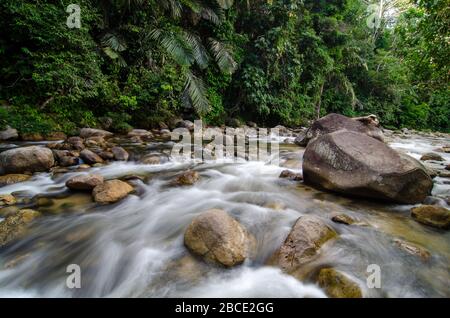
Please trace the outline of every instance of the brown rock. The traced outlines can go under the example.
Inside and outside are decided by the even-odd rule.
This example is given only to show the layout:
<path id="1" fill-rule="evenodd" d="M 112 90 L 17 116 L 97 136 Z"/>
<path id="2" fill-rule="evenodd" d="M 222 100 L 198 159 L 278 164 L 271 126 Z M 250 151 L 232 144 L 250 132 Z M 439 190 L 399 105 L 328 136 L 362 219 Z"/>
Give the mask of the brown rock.
<path id="1" fill-rule="evenodd" d="M 8 243 L 21 237 L 26 233 L 27 225 L 37 217 L 40 216 L 40 213 L 36 211 L 28 209 L 24 209 L 19 211 L 14 214 L 7 217 L 4 221 L 0 222 L 0 246 L 6 245 Z"/>
<path id="2" fill-rule="evenodd" d="M 192 170 L 188 170 L 177 177 L 171 182 L 172 185 L 177 186 L 181 186 L 192 185 L 196 183 L 199 179 L 199 175 L 198 172 Z"/>
<path id="3" fill-rule="evenodd" d="M 278 266 L 284 271 L 288 273 L 293 273 L 298 270 L 301 266 L 309 262 L 315 258 L 322 245 L 329 240 L 337 236 L 337 233 L 320 219 L 314 216 L 306 215 L 298 219 L 282 246 L 276 251 L 269 261 L 269 264 Z"/>
<path id="4" fill-rule="evenodd" d="M 10 174 L 6 175 L 0 176 L 0 187 L 3 186 L 26 181 L 30 179 L 31 177 L 30 175 L 20 174 Z"/>
<path id="5" fill-rule="evenodd" d="M 337 214 L 332 217 L 332 221 L 336 223 L 342 223 L 340 224 L 350 225 L 356 222 L 355 221 L 355 220 L 349 216 L 345 214 Z"/>
<path id="6" fill-rule="evenodd" d="M 424 260 L 428 260 L 431 256 L 430 252 L 421 246 L 402 240 L 398 239 L 393 239 L 393 243 L 407 253 L 415 256 L 419 257 Z"/>
<path id="7" fill-rule="evenodd" d="M 422 206 L 415 207 L 411 209 L 411 215 L 417 222 L 434 227 L 444 229 L 450 229 L 450 210 L 440 206 L 432 205 L 420 205 Z"/>
<path id="8" fill-rule="evenodd" d="M 43 141 L 44 139 L 44 137 L 39 133 L 21 133 L 21 139 L 24 141 Z"/>
<path id="9" fill-rule="evenodd" d="M 0 195 L 0 206 L 5 206 L 14 205 L 16 202 L 16 200 L 14 196 L 10 194 L 2 194 L 4 195 Z"/>
<path id="10" fill-rule="evenodd" d="M 133 187 L 127 183 L 119 180 L 109 180 L 100 185 L 96 186 L 93 191 L 93 196 L 95 201 L 99 203 L 106 204 L 113 203 L 118 201 L 124 198 L 129 194 L 134 191 Z"/>
<path id="11" fill-rule="evenodd" d="M 18 173 L 31 172 L 29 173 L 48 171 L 53 166 L 55 162 L 53 154 L 49 148 L 36 146 L 25 147 L 12 149 L 0 153 L 0 173 Z"/>
<path id="12" fill-rule="evenodd" d="M 361 289 L 358 284 L 351 279 L 343 273 L 339 272 L 332 268 L 325 268 L 320 270 L 318 277 L 318 283 L 321 288 L 323 288 L 328 296 L 334 298 L 361 298 L 363 297 Z"/>
<path id="13" fill-rule="evenodd" d="M 279 178 L 283 178 L 288 179 L 294 181 L 302 181 L 303 179 L 303 177 L 301 173 L 296 173 L 292 171 L 288 170 L 283 170 L 280 175 Z"/>
<path id="14" fill-rule="evenodd" d="M 45 139 L 51 141 L 67 140 L 66 139 L 67 137 L 65 133 L 61 132 L 52 132 L 50 133 L 45 135 Z"/>
<path id="15" fill-rule="evenodd" d="M 255 246 L 254 238 L 249 234 L 243 226 L 226 212 L 218 209 L 214 209 L 205 212 L 195 217 L 187 229 L 184 236 L 184 242 L 188 249 L 207 260 L 229 267 L 240 264 L 246 259 L 250 257 Z"/>
<path id="16" fill-rule="evenodd" d="M 413 158 L 401 153 L 397 152 L 383 143 L 364 134 L 347 131 L 339 131 L 318 137 L 309 143 L 305 151 L 303 159 L 303 175 L 305 183 L 329 190 L 350 195 L 410 204 L 422 202 L 431 193 L 433 182 L 423 165 Z"/>
<path id="17" fill-rule="evenodd" d="M 111 150 L 114 155 L 114 159 L 120 161 L 127 161 L 129 157 L 129 155 L 127 151 L 123 148 L 118 146 L 114 147 Z"/>
<path id="18" fill-rule="evenodd" d="M 156 165 L 165 163 L 169 161 L 168 157 L 164 155 L 160 154 L 150 154 L 148 155 L 147 155 L 140 160 L 141 163 L 151 165 Z"/>
<path id="19" fill-rule="evenodd" d="M 108 151 L 103 151 L 99 153 L 99 156 L 104 160 L 113 160 L 114 158 L 114 154 L 112 152 Z"/>
<path id="20" fill-rule="evenodd" d="M 98 163 L 103 163 L 103 159 L 99 156 L 90 150 L 86 149 L 85 149 L 81 151 L 80 154 L 81 159 L 88 164 L 92 164 L 91 165 Z"/>
<path id="21" fill-rule="evenodd" d="M 86 175 L 81 175 L 73 177 L 68 180 L 67 179 L 66 186 L 69 188 L 73 190 L 91 190 L 93 189 L 104 182 L 104 178 L 100 175 L 93 174 L 90 174 Z"/>
<path id="22" fill-rule="evenodd" d="M 364 122 L 359 120 L 355 120 L 339 114 L 333 113 L 316 120 L 308 130 L 302 140 L 296 139 L 296 143 L 302 146 L 305 146 L 313 139 L 326 134 L 335 132 L 340 130 L 344 130 L 362 133 L 368 136 L 376 139 L 380 141 L 384 140 L 383 134 L 380 128 L 373 122 Z"/>
<path id="23" fill-rule="evenodd" d="M 433 153 L 430 152 L 423 155 L 420 159 L 422 161 L 444 161 L 444 160 L 439 154 Z"/>

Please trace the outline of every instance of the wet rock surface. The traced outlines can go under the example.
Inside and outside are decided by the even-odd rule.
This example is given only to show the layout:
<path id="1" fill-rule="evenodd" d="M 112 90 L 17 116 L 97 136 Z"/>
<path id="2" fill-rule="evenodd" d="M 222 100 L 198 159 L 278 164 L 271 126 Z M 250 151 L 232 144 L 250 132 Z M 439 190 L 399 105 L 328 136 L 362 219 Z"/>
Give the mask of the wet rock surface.
<path id="1" fill-rule="evenodd" d="M 426 170 L 418 161 L 411 157 L 395 151 L 384 143 L 360 133 L 345 131 L 339 131 L 334 133 L 324 135 L 312 141 L 305 150 L 303 161 L 303 174 L 305 182 L 329 190 L 351 195 L 398 202 L 403 203 L 421 203 L 431 192 L 433 183 Z"/>
<path id="2" fill-rule="evenodd" d="M 254 240 L 244 227 L 233 218 L 225 211 L 217 209 L 213 209 L 202 213 L 193 219 L 186 231 L 184 237 L 184 243 L 193 253 L 201 256 L 206 260 L 220 264 L 227 267 L 231 267 L 242 263 L 246 259 L 250 257 L 255 244 Z"/>
<path id="3" fill-rule="evenodd" d="M 450 229 L 450 210 L 446 208 L 434 205 L 421 205 L 423 206 L 416 207 L 411 209 L 411 215 L 417 222 L 433 227 L 443 229 Z"/>

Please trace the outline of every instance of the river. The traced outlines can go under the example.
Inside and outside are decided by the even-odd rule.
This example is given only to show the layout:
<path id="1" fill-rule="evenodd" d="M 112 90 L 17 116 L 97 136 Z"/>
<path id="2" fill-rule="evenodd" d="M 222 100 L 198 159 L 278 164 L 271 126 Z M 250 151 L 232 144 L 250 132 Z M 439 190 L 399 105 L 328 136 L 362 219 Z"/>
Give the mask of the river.
<path id="1" fill-rule="evenodd" d="M 13 193 L 22 200 L 21 207 L 31 207 L 40 211 L 46 216 L 36 220 L 24 238 L 0 250 L 0 297 L 326 297 L 323 291 L 312 281 L 300 281 L 276 268 L 265 265 L 268 258 L 283 242 L 296 220 L 302 215 L 313 214 L 323 219 L 339 233 L 339 238 L 321 249 L 319 257 L 307 266 L 312 269 L 330 265 L 358 281 L 367 297 L 450 297 L 450 233 L 423 226 L 410 217 L 411 206 L 382 203 L 344 197 L 319 191 L 299 183 L 279 178 L 280 172 L 287 168 L 300 173 L 303 149 L 292 144 L 281 143 L 281 167 L 255 161 L 235 163 L 207 163 L 195 164 L 172 161 L 158 165 L 146 165 L 135 162 L 115 162 L 108 165 L 89 169 L 89 173 L 99 173 L 107 179 L 134 176 L 128 181 L 136 187 L 136 192 L 114 205 L 100 206 L 94 203 L 89 194 L 68 192 L 64 181 L 81 172 L 71 172 L 62 174 L 40 173 L 28 181 L 0 188 L 0 194 Z M 211 208 L 225 209 L 251 232 L 257 240 L 257 255 L 254 259 L 232 269 L 225 269 L 192 260 L 183 244 L 183 235 L 187 226 L 196 215 Z M 407 137 L 391 136 L 390 145 L 417 158 L 423 154 L 450 142 L 446 138 L 414 135 Z M 200 172 L 201 180 L 191 187 L 169 187 L 168 183 L 172 176 L 188 167 Z M 432 256 L 428 261 L 406 253 L 392 242 L 397 238 L 418 244 L 429 250 Z M 79 265 L 82 272 L 82 289 L 70 289 L 66 287 L 67 267 L 70 263 Z M 367 267 L 372 263 L 381 267 L 381 289 L 366 288 Z M 450 196 L 450 179 L 436 177 L 433 193 L 438 196 Z M 334 223 L 330 220 L 333 213 L 345 213 L 359 222 L 351 226 Z M 152 144 L 134 151 L 140 154 L 171 146 L 162 144 Z M 133 145 L 125 143 L 124 147 L 133 153 Z M 441 154 L 449 163 L 450 154 Z M 16 266 L 5 266 L 13 261 Z"/>

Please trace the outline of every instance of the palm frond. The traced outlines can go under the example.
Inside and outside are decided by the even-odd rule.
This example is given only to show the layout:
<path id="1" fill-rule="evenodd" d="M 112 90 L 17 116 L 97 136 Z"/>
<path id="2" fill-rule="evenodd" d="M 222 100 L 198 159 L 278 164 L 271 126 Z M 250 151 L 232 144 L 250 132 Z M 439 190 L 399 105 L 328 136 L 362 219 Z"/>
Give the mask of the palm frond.
<path id="1" fill-rule="evenodd" d="M 186 32 L 184 35 L 188 44 L 192 49 L 193 56 L 195 60 L 199 67 L 203 69 L 207 67 L 209 63 L 209 57 L 206 49 L 202 43 L 202 42 L 199 36 L 191 33 Z"/>
<path id="2" fill-rule="evenodd" d="M 177 0 L 161 0 L 159 4 L 166 10 L 170 11 L 172 17 L 177 18 L 181 16 L 182 8 L 182 4 Z"/>
<path id="3" fill-rule="evenodd" d="M 199 115 L 206 114 L 210 109 L 209 101 L 206 96 L 206 90 L 203 81 L 199 78 L 195 76 L 192 72 L 188 71 L 186 75 L 187 76 L 186 80 L 185 91 L 189 95 L 192 105 Z"/>
<path id="4" fill-rule="evenodd" d="M 224 45 L 220 42 L 214 39 L 211 38 L 209 39 L 210 47 L 214 55 L 216 61 L 219 67 L 223 73 L 230 74 L 234 73 L 237 67 L 237 63 L 234 60 L 230 53 Z"/>
<path id="5" fill-rule="evenodd" d="M 121 52 L 126 50 L 127 46 L 125 40 L 119 36 L 113 33 L 107 33 L 102 37 L 101 42 L 102 46 L 104 47 L 108 47 L 117 52 Z"/>
<path id="6" fill-rule="evenodd" d="M 153 29 L 150 33 L 150 37 L 155 40 L 159 41 L 168 54 L 172 56 L 172 57 L 178 64 L 188 66 L 192 65 L 195 59 L 193 55 L 193 49 L 189 45 L 182 33 L 178 32 L 161 30 L 162 29 Z"/>

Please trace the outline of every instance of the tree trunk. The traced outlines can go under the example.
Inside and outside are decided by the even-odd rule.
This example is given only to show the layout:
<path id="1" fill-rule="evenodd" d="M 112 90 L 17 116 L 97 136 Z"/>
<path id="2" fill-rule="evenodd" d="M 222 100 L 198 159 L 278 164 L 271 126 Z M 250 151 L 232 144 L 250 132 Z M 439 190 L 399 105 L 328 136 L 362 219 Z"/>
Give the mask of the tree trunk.
<path id="1" fill-rule="evenodd" d="M 321 85 L 317 100 L 315 109 L 316 113 L 316 119 L 319 119 L 320 117 L 321 104 L 321 100 L 323 92 L 325 81 L 323 81 Z"/>

